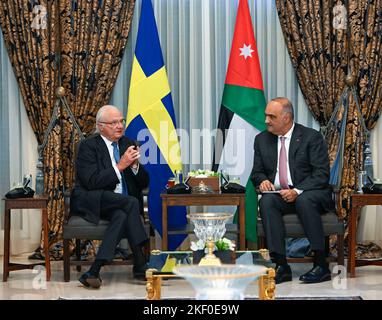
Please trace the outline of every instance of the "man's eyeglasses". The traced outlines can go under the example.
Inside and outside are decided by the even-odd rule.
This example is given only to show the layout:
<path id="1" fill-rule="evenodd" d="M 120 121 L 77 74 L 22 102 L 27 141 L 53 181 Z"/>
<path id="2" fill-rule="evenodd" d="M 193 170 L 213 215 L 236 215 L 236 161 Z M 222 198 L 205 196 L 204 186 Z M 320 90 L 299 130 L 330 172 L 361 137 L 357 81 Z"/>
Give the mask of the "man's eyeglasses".
<path id="1" fill-rule="evenodd" d="M 100 123 L 106 124 L 112 127 L 116 127 L 119 125 L 117 124 L 122 124 L 124 127 L 126 123 L 125 119 L 121 119 L 123 120 L 117 120 L 109 122 L 106 122 L 100 121 Z"/>

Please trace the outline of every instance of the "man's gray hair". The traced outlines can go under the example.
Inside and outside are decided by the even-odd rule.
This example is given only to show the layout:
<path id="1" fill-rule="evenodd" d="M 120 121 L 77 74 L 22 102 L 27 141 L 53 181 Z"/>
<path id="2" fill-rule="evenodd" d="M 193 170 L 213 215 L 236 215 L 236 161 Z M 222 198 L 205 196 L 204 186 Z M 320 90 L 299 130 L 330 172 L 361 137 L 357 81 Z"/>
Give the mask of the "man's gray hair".
<path id="1" fill-rule="evenodd" d="M 289 113 L 291 116 L 292 120 L 294 120 L 294 110 L 293 106 L 291 102 L 288 98 L 282 97 L 278 97 L 271 100 L 272 101 L 276 102 L 282 105 L 284 113 Z"/>
<path id="2" fill-rule="evenodd" d="M 96 115 L 96 124 L 95 133 L 100 133 L 98 125 L 102 123 L 104 113 L 108 110 L 112 109 L 116 109 L 120 110 L 115 106 L 111 105 L 103 105 L 98 111 Z"/>

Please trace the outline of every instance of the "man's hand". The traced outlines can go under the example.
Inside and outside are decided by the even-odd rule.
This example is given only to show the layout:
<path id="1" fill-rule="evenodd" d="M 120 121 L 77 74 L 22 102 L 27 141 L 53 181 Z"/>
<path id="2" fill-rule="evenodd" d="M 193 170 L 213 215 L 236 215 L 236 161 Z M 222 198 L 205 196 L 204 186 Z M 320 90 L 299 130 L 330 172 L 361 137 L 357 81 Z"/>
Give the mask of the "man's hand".
<path id="1" fill-rule="evenodd" d="M 140 157 L 139 148 L 134 146 L 131 146 L 127 148 L 127 149 L 120 159 L 120 161 L 117 165 L 118 170 L 121 172 L 127 168 L 129 166 L 134 163 L 138 161 L 139 157 Z"/>
<path id="2" fill-rule="evenodd" d="M 274 185 L 268 180 L 265 180 L 260 184 L 259 188 L 261 192 L 266 191 L 274 191 L 275 189 Z"/>
<path id="3" fill-rule="evenodd" d="M 290 203 L 294 202 L 296 199 L 298 195 L 298 193 L 293 189 L 284 189 L 280 191 L 280 195 L 283 199 L 285 202 Z"/>

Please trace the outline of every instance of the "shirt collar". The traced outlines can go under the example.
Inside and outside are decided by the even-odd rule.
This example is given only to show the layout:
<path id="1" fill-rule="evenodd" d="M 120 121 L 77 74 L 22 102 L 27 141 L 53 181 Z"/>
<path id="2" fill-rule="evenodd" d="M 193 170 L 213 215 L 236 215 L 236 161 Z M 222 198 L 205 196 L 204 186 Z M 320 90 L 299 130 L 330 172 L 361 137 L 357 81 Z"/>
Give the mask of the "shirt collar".
<path id="1" fill-rule="evenodd" d="M 291 139 L 291 138 L 295 125 L 294 121 L 293 124 L 289 131 L 284 135 L 279 135 L 278 138 L 283 137 L 285 137 L 287 139 Z"/>
<path id="2" fill-rule="evenodd" d="M 107 138 L 100 134 L 100 135 L 106 144 L 108 146 L 112 146 L 113 141 L 111 141 Z"/>

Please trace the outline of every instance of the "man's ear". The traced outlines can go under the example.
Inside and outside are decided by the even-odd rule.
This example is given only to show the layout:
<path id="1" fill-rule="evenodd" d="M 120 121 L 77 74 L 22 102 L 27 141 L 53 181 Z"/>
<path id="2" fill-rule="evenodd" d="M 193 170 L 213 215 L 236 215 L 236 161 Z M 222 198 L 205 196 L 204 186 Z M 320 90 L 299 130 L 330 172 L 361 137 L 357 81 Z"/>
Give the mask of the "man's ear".
<path id="1" fill-rule="evenodd" d="M 283 118 L 284 122 L 290 122 L 291 124 L 292 120 L 293 122 L 292 117 L 290 113 L 286 113 L 283 115 L 284 119 Z"/>

